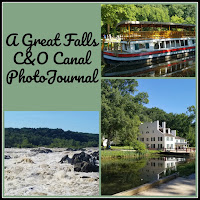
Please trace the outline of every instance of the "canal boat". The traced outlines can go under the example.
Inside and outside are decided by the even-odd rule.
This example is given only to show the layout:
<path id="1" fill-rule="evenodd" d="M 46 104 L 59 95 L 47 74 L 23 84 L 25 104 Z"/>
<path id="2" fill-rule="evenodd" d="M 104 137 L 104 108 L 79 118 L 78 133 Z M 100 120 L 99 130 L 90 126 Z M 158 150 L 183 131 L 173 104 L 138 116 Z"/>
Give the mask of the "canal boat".
<path id="1" fill-rule="evenodd" d="M 117 28 L 120 28 L 120 42 L 112 42 L 112 40 L 108 41 L 107 47 L 105 47 L 105 38 L 103 41 L 102 48 L 104 61 L 108 64 L 117 64 L 124 63 L 122 64 L 133 62 L 143 61 L 147 62 L 153 59 L 157 59 L 162 58 L 168 56 L 179 54 L 187 54 L 195 52 L 196 39 L 195 38 L 195 25 L 189 24 L 166 23 L 162 22 L 151 22 L 129 21 L 123 21 L 117 24 Z"/>

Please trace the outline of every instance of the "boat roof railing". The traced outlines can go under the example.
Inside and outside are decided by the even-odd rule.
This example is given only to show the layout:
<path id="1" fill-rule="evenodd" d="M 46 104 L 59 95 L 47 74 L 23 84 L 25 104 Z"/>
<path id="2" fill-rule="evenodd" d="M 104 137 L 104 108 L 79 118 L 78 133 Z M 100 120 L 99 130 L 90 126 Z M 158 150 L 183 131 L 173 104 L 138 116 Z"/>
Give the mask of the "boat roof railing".
<path id="1" fill-rule="evenodd" d="M 123 20 L 125 21 L 120 21 L 122 22 L 118 23 L 116 27 L 120 26 L 121 25 L 126 25 L 130 24 L 131 25 L 135 25 L 136 28 L 138 26 L 139 28 L 142 24 L 142 27 L 168 27 L 170 26 L 172 28 L 180 28 L 195 27 L 195 25 L 193 24 L 182 24 L 178 23 L 164 22 L 160 22 L 144 21 L 135 21 Z"/>

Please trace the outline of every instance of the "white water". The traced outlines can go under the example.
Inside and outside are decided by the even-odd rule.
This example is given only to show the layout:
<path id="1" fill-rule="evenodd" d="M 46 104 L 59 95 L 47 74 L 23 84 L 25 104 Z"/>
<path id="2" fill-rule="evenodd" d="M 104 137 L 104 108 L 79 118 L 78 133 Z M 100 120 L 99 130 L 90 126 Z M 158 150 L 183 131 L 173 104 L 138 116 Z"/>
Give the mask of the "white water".
<path id="1" fill-rule="evenodd" d="M 10 155 L 12 159 L 4 159 L 4 195 L 7 196 L 99 196 L 99 173 L 95 172 L 88 173 L 82 172 L 75 172 L 73 165 L 66 163 L 59 163 L 62 157 L 68 154 L 70 158 L 76 153 L 80 153 L 80 151 L 63 151 L 66 149 L 53 148 L 53 153 L 38 153 L 34 152 L 29 149 L 6 148 L 4 151 L 4 155 Z M 91 153 L 98 150 L 97 148 L 87 148 L 86 153 Z M 86 178 L 82 177 L 85 176 Z"/>

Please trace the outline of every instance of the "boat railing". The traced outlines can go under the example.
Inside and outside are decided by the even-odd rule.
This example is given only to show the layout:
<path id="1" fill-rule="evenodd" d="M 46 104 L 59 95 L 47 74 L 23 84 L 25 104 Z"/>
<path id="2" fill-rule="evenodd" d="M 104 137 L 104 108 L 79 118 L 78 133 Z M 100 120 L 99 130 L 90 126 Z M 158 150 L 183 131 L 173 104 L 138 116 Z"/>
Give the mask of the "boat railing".
<path id="1" fill-rule="evenodd" d="M 121 39 L 124 40 L 143 40 L 154 39 L 171 38 L 179 38 L 194 37 L 195 35 L 195 31 L 131 31 L 128 33 L 121 33 Z"/>

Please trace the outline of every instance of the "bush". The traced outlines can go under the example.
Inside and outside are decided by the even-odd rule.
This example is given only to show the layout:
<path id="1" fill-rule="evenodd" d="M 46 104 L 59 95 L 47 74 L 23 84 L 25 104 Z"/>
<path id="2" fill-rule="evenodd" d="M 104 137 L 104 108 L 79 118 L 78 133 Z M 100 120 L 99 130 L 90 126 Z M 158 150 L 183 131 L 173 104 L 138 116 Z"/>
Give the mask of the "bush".
<path id="1" fill-rule="evenodd" d="M 143 143 L 137 140 L 133 142 L 133 149 L 137 151 L 137 153 L 145 153 L 146 151 L 146 145 Z"/>

